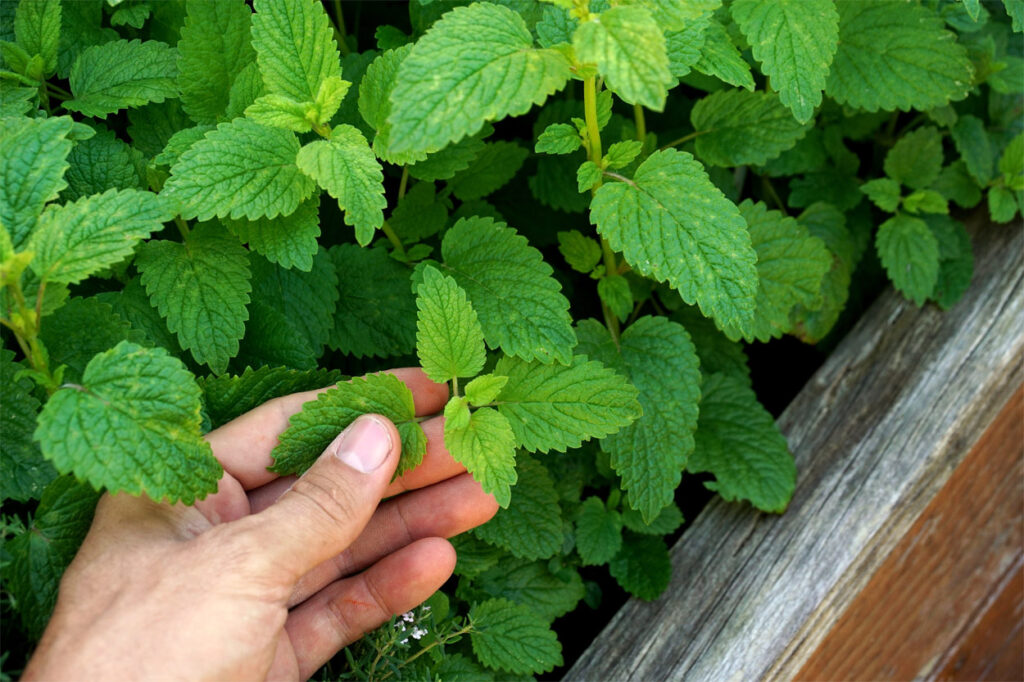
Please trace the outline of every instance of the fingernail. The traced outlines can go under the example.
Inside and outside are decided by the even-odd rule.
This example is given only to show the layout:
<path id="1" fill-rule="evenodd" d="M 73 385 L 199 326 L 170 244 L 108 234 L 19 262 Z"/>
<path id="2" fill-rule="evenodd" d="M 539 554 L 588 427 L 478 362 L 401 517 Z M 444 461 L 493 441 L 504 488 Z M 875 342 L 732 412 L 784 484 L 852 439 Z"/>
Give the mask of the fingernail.
<path id="1" fill-rule="evenodd" d="M 350 424 L 335 440 L 329 448 L 335 456 L 349 466 L 363 473 L 371 473 L 380 467 L 387 458 L 392 448 L 391 432 L 381 420 L 372 415 L 362 415 Z"/>

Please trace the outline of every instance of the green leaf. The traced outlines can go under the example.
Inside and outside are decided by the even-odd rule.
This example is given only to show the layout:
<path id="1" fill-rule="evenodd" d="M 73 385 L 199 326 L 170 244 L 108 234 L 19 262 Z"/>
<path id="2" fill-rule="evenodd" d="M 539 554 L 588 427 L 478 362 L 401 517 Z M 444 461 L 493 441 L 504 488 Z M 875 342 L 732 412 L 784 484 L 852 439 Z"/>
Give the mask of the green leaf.
<path id="1" fill-rule="evenodd" d="M 132 329 L 141 333 L 145 342 L 141 345 L 161 346 L 180 359 L 182 351 L 176 337 L 167 329 L 167 325 L 157 310 L 151 303 L 139 277 L 134 277 L 126 282 L 120 291 L 100 293 L 92 298 L 110 306 L 115 314 L 129 323 Z"/>
<path id="2" fill-rule="evenodd" d="M 999 172 L 1008 178 L 1012 178 L 1024 174 L 1024 133 L 1021 133 L 1012 139 L 1005 149 L 998 165 Z"/>
<path id="3" fill-rule="evenodd" d="M 11 499 L 22 501 L 38 498 L 47 484 L 55 478 L 56 474 L 51 464 L 43 458 L 38 446 L 32 438 L 40 403 L 32 394 L 33 384 L 28 378 L 15 379 L 16 374 L 26 368 L 14 360 L 14 353 L 6 349 L 0 349 L 0 404 L 4 405 L 0 413 L 0 457 L 4 474 L 0 479 L 0 501 Z"/>
<path id="4" fill-rule="evenodd" d="M 965 98 L 973 83 L 973 70 L 965 49 L 957 43 L 955 34 L 945 29 L 943 20 L 928 7 L 897 0 L 835 0 L 840 15 L 838 47 L 824 91 L 841 104 L 867 111 L 909 109 L 926 110 Z"/>
<path id="5" fill-rule="evenodd" d="M 574 126 L 562 123 L 550 124 L 538 138 L 534 149 L 536 153 L 559 154 L 568 154 L 580 148 L 582 144 L 581 136 Z"/>
<path id="6" fill-rule="evenodd" d="M 475 377 L 482 369 L 486 360 L 483 334 L 478 319 L 464 292 L 452 278 L 442 274 L 435 268 L 429 266 L 424 269 L 422 281 L 417 288 L 417 353 L 424 371 L 434 382 L 443 383 L 458 377 Z"/>
<path id="7" fill-rule="evenodd" d="M 162 150 L 152 159 L 155 165 L 161 165 L 172 166 L 178 162 L 182 154 L 204 138 L 207 133 L 214 130 L 214 126 L 206 124 L 183 129 L 173 133 Z"/>
<path id="8" fill-rule="evenodd" d="M 521 452 L 512 471 L 514 487 L 510 500 L 498 498 L 503 508 L 489 521 L 473 531 L 478 538 L 507 550 L 517 557 L 532 560 L 549 558 L 558 552 L 563 543 L 563 527 L 557 492 L 550 473 L 539 461 Z M 474 422 L 482 412 L 505 421 L 493 408 L 482 408 L 473 413 Z"/>
<path id="9" fill-rule="evenodd" d="M 965 208 L 973 208 L 981 201 L 981 192 L 975 181 L 968 172 L 965 163 L 961 160 L 955 162 L 944 168 L 931 187 L 948 199 Z"/>
<path id="10" fill-rule="evenodd" d="M 579 167 L 577 171 L 577 188 L 580 193 L 588 192 L 594 188 L 601 182 L 602 176 L 602 170 L 594 161 L 585 161 Z"/>
<path id="11" fill-rule="evenodd" d="M 71 141 L 66 138 L 74 122 L 68 117 L 43 118 L 35 119 L 21 117 L 4 119 L 0 129 L 0 222 L 10 235 L 14 248 L 21 248 L 47 202 L 57 198 L 61 190 L 67 186 L 63 176 L 68 167 L 66 160 L 72 147 Z"/>
<path id="12" fill-rule="evenodd" d="M 595 63 L 600 74 L 605 78 L 607 86 L 627 103 L 643 105 L 656 111 L 664 110 L 668 89 L 675 81 L 670 71 L 664 36 L 658 23 L 645 8 L 637 6 L 617 6 L 602 12 L 579 26 L 573 36 L 573 46 L 580 61 Z"/>
<path id="13" fill-rule="evenodd" d="M 513 229 L 491 219 L 475 217 L 460 220 L 446 232 L 442 243 L 443 271 L 451 275 L 466 292 L 480 322 L 488 346 L 528 360 L 553 361 L 569 364 L 576 341 L 568 309 L 569 303 L 560 292 L 561 288 L 541 254 Z"/>
<path id="14" fill-rule="evenodd" d="M 832 266 L 823 279 L 821 285 L 821 305 L 813 310 L 800 306 L 793 312 L 794 328 L 793 333 L 804 341 L 813 343 L 822 339 L 833 329 L 849 297 L 852 272 L 860 257 L 852 235 L 847 227 L 844 214 L 832 205 L 822 202 L 815 202 L 797 217 L 798 221 L 806 226 L 811 235 L 820 238 L 826 245 L 832 257 Z"/>
<path id="15" fill-rule="evenodd" d="M 939 244 L 940 256 L 939 276 L 932 297 L 941 308 L 949 309 L 960 299 L 969 286 L 973 275 L 974 258 L 971 241 L 963 223 L 943 215 L 934 215 L 924 218 Z"/>
<path id="16" fill-rule="evenodd" d="M 146 4 L 139 4 L 137 5 L 129 5 L 120 7 L 113 12 L 110 21 L 112 26 L 116 26 L 127 25 L 137 29 L 141 29 L 151 14 L 151 8 Z"/>
<path id="17" fill-rule="evenodd" d="M 458 142 L 447 146 L 438 152 L 427 155 L 426 159 L 408 166 L 410 176 L 417 179 L 426 181 L 445 180 L 452 178 L 459 172 L 465 170 L 482 151 L 484 147 L 484 143 L 481 138 L 485 133 L 482 132 L 476 136 L 465 138 Z"/>
<path id="18" fill-rule="evenodd" d="M 360 415 L 369 413 L 380 414 L 396 424 L 401 438 L 401 457 L 396 476 L 417 466 L 422 460 L 426 445 L 426 439 L 418 423 L 414 422 L 415 412 L 412 394 L 404 383 L 391 374 L 379 373 L 353 379 L 319 394 L 315 400 L 305 403 L 300 412 L 291 417 L 288 428 L 278 437 L 278 444 L 272 452 L 274 463 L 269 470 L 282 474 L 300 474 L 310 467 L 339 433 Z"/>
<path id="19" fill-rule="evenodd" d="M 471 419 L 471 412 L 466 398 L 456 395 L 451 397 L 444 407 L 443 414 L 445 421 L 445 426 L 446 430 L 459 431 L 464 430 L 469 426 Z"/>
<path id="20" fill-rule="evenodd" d="M 987 202 L 991 219 L 998 223 L 1007 223 L 1011 221 L 1018 211 L 1018 205 L 1013 193 L 1005 188 L 996 186 L 989 189 L 987 193 Z"/>
<path id="21" fill-rule="evenodd" d="M 471 201 L 489 195 L 507 184 L 516 174 L 529 154 L 528 150 L 513 142 L 500 141 L 491 143 L 485 143 L 484 147 L 466 169 L 456 174 L 450 181 L 448 185 L 454 195 L 462 201 Z"/>
<path id="22" fill-rule="evenodd" d="M 390 257 L 384 248 L 361 248 L 353 244 L 344 244 L 331 247 L 330 252 L 338 276 L 340 296 L 335 317 L 334 331 L 327 343 L 333 349 L 360 357 L 387 357 L 410 354 L 415 350 L 417 309 L 411 283 L 411 271 L 404 265 Z"/>
<path id="23" fill-rule="evenodd" d="M 672 567 L 667 547 L 661 538 L 652 536 L 635 535 L 626 532 L 621 550 L 609 563 L 609 571 L 621 587 L 637 598 L 650 601 L 656 599 L 667 587 L 671 578 Z"/>
<path id="24" fill-rule="evenodd" d="M 884 178 L 877 178 L 869 181 L 860 186 L 860 191 L 864 193 L 869 199 L 881 209 L 890 213 L 894 213 L 898 208 L 901 201 L 901 188 L 899 183 L 891 178 L 886 177 Z"/>
<path id="25" fill-rule="evenodd" d="M 502 389 L 508 383 L 509 377 L 493 374 L 487 374 L 475 378 L 465 386 L 465 394 L 466 398 L 473 406 L 478 407 L 484 406 L 496 400 Z"/>
<path id="26" fill-rule="evenodd" d="M 69 77 L 70 88 L 74 98 L 64 102 L 65 108 L 93 117 L 102 118 L 121 109 L 141 106 L 150 102 L 159 102 L 178 96 L 177 79 L 177 51 L 166 44 L 158 41 L 121 40 L 86 48 L 75 62 Z"/>
<path id="27" fill-rule="evenodd" d="M 69 167 L 64 177 L 69 187 L 60 195 L 63 201 L 72 201 L 87 196 L 104 192 L 110 189 L 136 189 L 142 187 L 139 170 L 136 164 L 141 162 L 141 154 L 116 137 L 112 131 L 102 131 L 90 139 L 77 141 L 68 157 Z"/>
<path id="28" fill-rule="evenodd" d="M 671 315 L 671 319 L 684 327 L 691 338 L 698 355 L 702 376 L 715 372 L 724 372 L 737 377 L 750 384 L 750 371 L 747 358 L 742 345 L 738 342 L 728 339 L 718 328 L 712 320 L 703 316 L 695 306 L 683 306 Z"/>
<path id="29" fill-rule="evenodd" d="M 692 66 L 697 72 L 716 77 L 731 85 L 753 91 L 755 86 L 750 66 L 743 58 L 739 51 L 732 42 L 724 26 L 716 20 L 711 20 L 704 33 L 704 42 L 699 60 Z"/>
<path id="30" fill-rule="evenodd" d="M 182 217 L 208 220 L 213 217 L 247 218 L 253 220 L 263 217 L 273 218 L 279 215 L 290 215 L 315 189 L 315 183 L 303 174 L 295 164 L 300 147 L 295 135 L 285 130 L 262 126 L 241 117 L 227 123 L 223 123 L 183 153 L 180 159 L 171 169 L 171 176 L 164 187 L 168 197 L 178 202 Z"/>
<path id="31" fill-rule="evenodd" d="M 99 495 L 91 487 L 78 482 L 70 475 L 55 480 L 47 486 L 29 527 L 16 537 L 4 543 L 4 553 L 11 555 L 11 562 L 5 569 L 5 586 L 17 602 L 26 632 L 34 639 L 41 636 L 56 602 L 59 584 L 64 571 L 77 552 L 92 522 L 93 514 Z"/>
<path id="32" fill-rule="evenodd" d="M 364 246 L 371 241 L 375 230 L 383 224 L 383 210 L 387 204 L 384 194 L 382 169 L 361 132 L 354 127 L 345 124 L 335 127 L 330 139 L 314 141 L 302 147 L 294 161 L 303 172 L 312 178 L 333 197 L 338 200 L 339 208 L 345 211 L 344 221 L 354 227 L 357 240 Z"/>
<path id="33" fill-rule="evenodd" d="M 227 112 L 231 88 L 242 69 L 254 61 L 256 54 L 250 42 L 251 11 L 243 0 L 187 0 L 186 5 L 187 14 L 178 45 L 178 83 L 183 108 L 196 123 L 214 123 Z"/>
<path id="34" fill-rule="evenodd" d="M 184 243 L 156 240 L 144 244 L 138 251 L 135 262 L 142 276 L 141 280 L 154 304 L 167 322 L 169 330 L 177 335 L 182 348 L 190 350 L 197 363 L 208 364 L 216 374 L 224 373 L 230 358 L 237 354 L 248 316 L 246 307 L 250 299 L 250 269 L 246 250 L 232 237 L 215 223 L 201 224 L 193 229 Z"/>
<path id="35" fill-rule="evenodd" d="M 433 182 L 418 182 L 398 202 L 388 221 L 390 225 L 402 239 L 412 242 L 427 238 L 443 230 L 448 221 L 448 211 L 443 199 L 438 197 Z"/>
<path id="36" fill-rule="evenodd" d="M 261 300 L 253 299 L 247 307 L 249 318 L 245 326 L 245 336 L 241 339 L 238 352 L 230 366 L 235 371 L 243 367 L 282 366 L 293 369 L 308 370 L 317 367 L 318 351 L 314 349 L 309 340 L 301 331 L 293 318 Z"/>
<path id="37" fill-rule="evenodd" d="M 560 571 L 557 575 L 550 571 L 546 561 L 506 560 L 482 573 L 473 583 L 474 587 L 491 597 L 504 598 L 527 607 L 549 622 L 573 610 L 585 594 L 584 584 L 578 572 L 572 569 Z"/>
<path id="38" fill-rule="evenodd" d="M 455 548 L 457 555 L 457 561 L 454 573 L 463 577 L 472 578 L 496 565 L 502 559 L 507 558 L 507 553 L 503 550 L 477 539 L 473 534 L 467 532 L 450 539 Z"/>
<path id="39" fill-rule="evenodd" d="M 314 257 L 317 252 L 317 239 L 320 235 L 319 212 L 320 195 L 316 194 L 301 203 L 293 213 L 275 218 L 258 218 L 254 220 L 237 220 L 227 219 L 223 221 L 225 227 L 243 242 L 248 244 L 250 249 L 282 267 L 308 271 L 312 269 Z"/>
<path id="40" fill-rule="evenodd" d="M 654 519 L 663 507 L 670 503 L 681 479 L 681 473 L 694 446 L 693 433 L 697 426 L 698 404 L 701 400 L 699 360 L 689 336 L 682 326 L 665 318 L 646 316 L 638 319 L 621 334 L 618 348 L 605 328 L 594 320 L 586 320 L 579 324 L 580 351 L 619 371 L 638 389 L 643 415 L 631 425 L 603 439 L 602 448 L 610 455 L 612 468 L 622 477 L 622 488 L 627 491 L 630 505 L 641 512 L 646 520 Z"/>
<path id="41" fill-rule="evenodd" d="M 492 494 L 501 506 L 507 508 L 510 502 L 510 487 L 516 483 L 517 477 L 515 466 L 515 444 L 513 432 L 507 418 L 492 408 L 481 408 L 472 413 L 469 424 L 458 429 L 455 423 L 446 422 L 444 432 L 445 445 L 454 459 L 461 463 L 486 492 Z"/>
<path id="42" fill-rule="evenodd" d="M 576 533 L 576 547 L 584 566 L 605 564 L 620 551 L 622 544 L 622 522 L 617 511 L 607 509 L 600 498 L 591 496 L 581 504 L 575 523 Z"/>
<path id="43" fill-rule="evenodd" d="M 829 67 L 837 49 L 839 16 L 832 0 L 738 0 L 731 7 L 731 12 L 750 44 L 754 56 L 761 64 L 763 72 L 770 77 L 773 89 L 778 92 L 781 102 L 792 111 L 795 118 L 802 123 L 810 122 L 816 108 L 821 102 Z"/>
<path id="44" fill-rule="evenodd" d="M 505 599 L 491 599 L 472 607 L 469 617 L 474 626 L 470 634 L 474 655 L 487 667 L 520 675 L 537 674 L 550 671 L 563 662 L 560 645 L 555 632 L 550 629 L 546 621 L 528 607 Z"/>
<path id="45" fill-rule="evenodd" d="M 333 330 L 336 305 L 339 296 L 338 279 L 334 265 L 326 250 L 321 249 L 315 254 L 310 272 L 280 267 L 259 256 L 250 256 L 252 275 L 252 299 L 274 308 L 291 321 L 291 325 L 308 341 L 311 348 L 318 357 Z"/>
<path id="46" fill-rule="evenodd" d="M 711 472 L 716 481 L 704 483 L 708 489 L 716 491 L 727 501 L 746 500 L 762 511 L 780 513 L 785 510 L 794 491 L 796 479 L 795 465 L 785 440 L 771 416 L 760 404 L 751 388 L 733 377 L 715 373 L 704 383 L 699 426 L 696 435 L 696 448 L 686 468 L 693 473 Z"/>
<path id="47" fill-rule="evenodd" d="M 41 55 L 43 62 L 43 74 L 47 76 L 52 75 L 57 69 L 57 59 L 61 25 L 61 7 L 60 0 L 20 0 L 14 15 L 14 31 L 18 45 L 30 55 Z"/>
<path id="48" fill-rule="evenodd" d="M 920 212 L 927 213 L 935 213 L 948 214 L 949 208 L 947 200 L 939 193 L 934 190 L 919 190 L 907 196 L 903 202 L 903 207 L 908 213 L 916 214 Z"/>
<path id="49" fill-rule="evenodd" d="M 35 435 L 45 456 L 63 473 L 70 473 L 100 489 L 147 495 L 154 500 L 189 504 L 216 490 L 222 471 L 208 444 L 201 436 L 200 390 L 183 364 L 162 349 L 148 349 L 124 340 L 113 348 L 94 357 L 86 367 L 81 386 L 65 386 L 53 394 L 43 409 Z"/>
<path id="50" fill-rule="evenodd" d="M 626 510 L 621 514 L 622 525 L 635 533 L 646 535 L 664 536 L 672 533 L 682 525 L 684 519 L 679 507 L 672 503 L 663 508 L 656 518 L 649 523 L 645 523 L 640 513 L 631 509 Z"/>
<path id="51" fill-rule="evenodd" d="M 489 3 L 477 3 L 467 7 L 459 7 L 446 14 L 419 39 L 401 65 L 392 95 L 390 153 L 433 152 L 476 132 L 485 122 L 523 113 L 563 87 L 570 77 L 570 66 L 566 57 L 556 50 L 534 48 L 532 36 L 522 18 L 510 9 Z"/>
<path id="52" fill-rule="evenodd" d="M 928 126 L 916 130 L 902 137 L 887 153 L 884 164 L 886 174 L 895 181 L 914 189 L 921 189 L 929 186 L 938 176 L 942 166 L 943 155 L 941 138 L 936 128 Z"/>
<path id="53" fill-rule="evenodd" d="M 920 307 L 931 296 L 937 281 L 939 266 L 938 244 L 925 222 L 918 218 L 899 214 L 882 223 L 874 241 L 880 259 L 895 287 Z"/>
<path id="54" fill-rule="evenodd" d="M 558 232 L 559 251 L 573 270 L 586 274 L 590 273 L 601 259 L 602 254 L 600 245 L 593 238 L 587 237 L 577 230 Z"/>
<path id="55" fill-rule="evenodd" d="M 951 129 L 952 138 L 957 149 L 963 159 L 970 174 L 982 186 L 986 185 L 993 179 L 993 172 L 994 154 L 982 120 L 972 115 L 964 115 L 959 118 L 957 122 Z M 930 184 L 926 182 L 923 186 Z"/>
<path id="56" fill-rule="evenodd" d="M 696 21 L 711 15 L 722 6 L 722 0 L 686 0 L 682 2 L 678 0 L 627 0 L 622 4 L 635 4 L 645 7 L 649 10 L 660 27 L 668 31 L 675 31 L 682 30 Z"/>
<path id="57" fill-rule="evenodd" d="M 317 118 L 310 114 L 314 113 L 313 103 L 298 102 L 283 95 L 275 94 L 268 94 L 258 98 L 244 110 L 244 114 L 247 118 L 262 125 L 280 128 L 300 133 L 308 132 L 312 129 L 313 119 Z"/>
<path id="58" fill-rule="evenodd" d="M 257 53 L 257 61 L 268 93 L 284 95 L 298 102 L 315 102 L 322 83 L 330 77 L 341 78 L 341 66 L 331 24 L 322 4 L 317 0 L 299 0 L 283 3 L 272 0 L 255 0 L 256 13 L 252 18 L 252 44 Z"/>
<path id="59" fill-rule="evenodd" d="M 699 135 L 696 140 L 696 155 L 707 163 L 720 166 L 761 165 L 795 145 L 798 139 L 805 135 L 810 125 L 799 123 L 782 103 L 778 95 L 762 92 L 749 92 L 733 89 L 713 93 L 700 100 L 692 109 L 691 120 Z"/>
<path id="60" fill-rule="evenodd" d="M 51 206 L 41 216 L 27 248 L 36 253 L 31 265 L 44 281 L 74 284 L 105 268 L 119 263 L 132 254 L 139 241 L 162 228 L 162 223 L 173 218 L 173 213 L 158 195 L 137 190 L 128 189 L 85 197 L 69 204 Z"/>
<path id="61" fill-rule="evenodd" d="M 696 63 L 700 60 L 705 40 L 705 33 L 711 21 L 713 15 L 709 14 L 690 22 L 683 30 L 675 31 L 666 31 L 665 35 L 667 52 L 669 60 L 669 71 L 677 78 L 683 78 L 689 74 Z"/>
<path id="62" fill-rule="evenodd" d="M 625 322 L 632 311 L 634 303 L 632 293 L 627 279 L 619 275 L 607 275 L 598 280 L 598 293 L 601 300 L 621 322 Z"/>
<path id="63" fill-rule="evenodd" d="M 636 390 L 619 374 L 584 356 L 576 356 L 568 367 L 529 361 L 504 356 L 495 367 L 496 374 L 508 377 L 508 382 L 498 397 L 498 410 L 509 420 L 518 445 L 532 452 L 564 451 L 568 448 L 580 447 L 583 440 L 604 437 L 626 427 L 640 417 L 641 411 Z"/>
<path id="64" fill-rule="evenodd" d="M 281 367 L 262 367 L 257 369 L 247 368 L 242 374 L 201 377 L 198 382 L 203 394 L 203 400 L 212 428 L 216 428 L 272 399 L 292 394 L 331 386 L 342 380 L 341 374 L 335 370 L 320 369 L 305 371 L 294 370 Z"/>
<path id="65" fill-rule="evenodd" d="M 754 251 L 743 219 L 738 210 L 709 180 L 700 164 L 688 153 L 670 149 L 656 152 L 640 165 L 631 181 L 608 183 L 598 189 L 592 201 L 590 219 L 615 250 L 623 253 L 627 261 L 640 273 L 671 284 L 688 303 L 698 303 L 704 313 L 720 323 L 741 326 L 748 323 L 753 315 L 757 285 Z"/>
<path id="66" fill-rule="evenodd" d="M 358 108 L 361 116 L 370 127 L 379 132 L 384 130 L 391 109 L 390 94 L 394 86 L 398 68 L 412 49 L 411 44 L 386 51 L 376 57 L 367 68 L 359 86 Z"/>
<path id="67" fill-rule="evenodd" d="M 824 243 L 816 237 L 811 236 L 802 224 L 778 211 L 770 210 L 761 202 L 755 203 L 748 199 L 739 205 L 741 213 L 748 224 L 752 241 L 758 258 L 757 263 L 759 283 L 754 321 L 750 327 L 743 329 L 726 325 L 723 330 L 729 338 L 766 341 L 779 337 L 791 329 L 790 312 L 798 305 L 813 308 L 820 304 L 821 285 L 822 279 L 832 266 L 833 260 Z"/>
<path id="68" fill-rule="evenodd" d="M 1003 0 L 1003 4 L 1007 14 L 1012 19 L 1012 28 L 1014 32 L 1021 33 L 1024 29 L 1024 1 L 1020 0 Z"/>
<path id="69" fill-rule="evenodd" d="M 116 313 L 111 306 L 94 297 L 86 298 L 72 298 L 45 321 L 41 329 L 40 338 L 47 350 L 51 367 L 66 365 L 63 376 L 64 381 L 79 383 L 90 360 L 98 353 L 109 350 L 122 341 L 129 341 L 140 344 L 145 342 L 145 335 L 131 328 L 130 324 Z"/>
<path id="70" fill-rule="evenodd" d="M 641 152 L 643 148 L 643 143 L 635 140 L 612 143 L 609 148 L 602 161 L 604 166 L 611 169 L 617 169 L 625 167 L 634 161 Z"/>

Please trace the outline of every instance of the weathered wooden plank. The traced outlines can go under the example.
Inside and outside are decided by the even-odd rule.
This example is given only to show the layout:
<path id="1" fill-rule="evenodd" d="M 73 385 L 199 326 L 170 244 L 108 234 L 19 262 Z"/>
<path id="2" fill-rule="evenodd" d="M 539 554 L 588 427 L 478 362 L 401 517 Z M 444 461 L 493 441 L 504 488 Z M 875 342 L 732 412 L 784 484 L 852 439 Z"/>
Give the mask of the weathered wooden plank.
<path id="1" fill-rule="evenodd" d="M 652 603 L 628 602 L 566 676 L 573 680 L 709 680 L 792 679 L 1023 380 L 1021 361 L 1024 345 L 1024 233 L 1020 226 L 979 225 L 973 224 L 976 270 L 971 290 L 957 306 L 944 313 L 930 306 L 919 309 L 890 291 L 876 302 L 778 420 L 793 449 L 800 472 L 796 494 L 785 516 L 756 515 L 750 508 L 713 500 L 673 549 L 673 582 L 662 598 Z"/>
<path id="2" fill-rule="evenodd" d="M 846 611 L 797 674 L 797 680 L 891 680 L 932 679 L 948 660 L 961 657 L 963 645 L 977 668 L 986 668 L 984 652 L 967 650 L 970 630 L 1021 566 L 1024 554 L 1024 388 L 1018 390 Z"/>

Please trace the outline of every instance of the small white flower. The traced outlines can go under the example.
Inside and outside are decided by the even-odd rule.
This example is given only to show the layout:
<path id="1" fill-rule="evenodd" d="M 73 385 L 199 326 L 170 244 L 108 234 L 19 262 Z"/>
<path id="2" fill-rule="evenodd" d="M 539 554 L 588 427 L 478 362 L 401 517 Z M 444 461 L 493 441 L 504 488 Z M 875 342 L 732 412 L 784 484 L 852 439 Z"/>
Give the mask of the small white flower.
<path id="1" fill-rule="evenodd" d="M 428 633 L 428 630 L 424 628 L 420 628 L 416 627 L 411 631 L 411 635 L 414 639 L 418 640 Z"/>
<path id="2" fill-rule="evenodd" d="M 401 614 L 402 620 L 408 623 L 412 623 L 414 620 L 414 615 L 412 611 Z"/>

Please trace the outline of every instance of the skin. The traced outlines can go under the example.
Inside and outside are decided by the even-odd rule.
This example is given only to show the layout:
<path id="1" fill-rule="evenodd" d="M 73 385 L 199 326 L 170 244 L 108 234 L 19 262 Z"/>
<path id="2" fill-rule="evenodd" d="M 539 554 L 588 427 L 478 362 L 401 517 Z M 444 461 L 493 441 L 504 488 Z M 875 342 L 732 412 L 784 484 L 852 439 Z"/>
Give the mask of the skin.
<path id="1" fill-rule="evenodd" d="M 399 438 L 394 426 L 382 417 L 367 417 L 392 445 L 382 466 L 369 473 L 361 472 L 327 450 L 301 478 L 278 476 L 267 470 L 278 435 L 287 427 L 289 418 L 318 394 L 317 390 L 274 399 L 205 436 L 225 470 L 217 492 L 191 506 L 165 504 L 126 495 L 103 495 L 84 543 L 62 579 L 55 612 L 24 675 L 24 680 L 120 679 L 306 679 L 339 650 L 395 615 L 413 609 L 441 586 L 454 570 L 455 552 L 446 539 L 488 521 L 498 506 L 444 449 L 442 417 L 422 422 L 429 441 L 422 465 L 391 482 L 399 456 Z M 448 397 L 447 386 L 432 383 L 419 368 L 392 370 L 413 392 L 417 416 L 439 413 Z"/>

